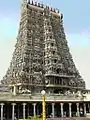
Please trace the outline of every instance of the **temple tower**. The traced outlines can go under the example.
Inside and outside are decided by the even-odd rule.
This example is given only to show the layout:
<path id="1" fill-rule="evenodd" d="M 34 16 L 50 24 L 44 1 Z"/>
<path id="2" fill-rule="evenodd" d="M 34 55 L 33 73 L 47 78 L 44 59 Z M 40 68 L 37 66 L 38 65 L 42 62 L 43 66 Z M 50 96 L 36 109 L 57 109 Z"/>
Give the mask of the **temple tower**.
<path id="1" fill-rule="evenodd" d="M 72 89 L 84 89 L 85 87 L 85 83 L 81 76 L 76 68 L 71 55 L 69 49 L 64 30 L 63 23 L 63 14 L 60 13 L 59 10 L 56 10 L 42 4 L 31 1 L 28 1 L 24 0 L 24 1 L 21 8 L 21 16 L 18 34 L 17 38 L 17 42 L 15 46 L 15 50 L 13 54 L 12 60 L 10 64 L 10 66 L 7 72 L 2 81 L 2 84 L 8 84 L 6 85 L 14 84 L 19 85 L 19 86 L 21 90 L 25 89 L 29 89 L 33 94 L 33 92 L 37 92 L 39 93 L 42 89 L 46 89 L 47 93 L 58 93 L 62 91 L 63 92 Z"/>

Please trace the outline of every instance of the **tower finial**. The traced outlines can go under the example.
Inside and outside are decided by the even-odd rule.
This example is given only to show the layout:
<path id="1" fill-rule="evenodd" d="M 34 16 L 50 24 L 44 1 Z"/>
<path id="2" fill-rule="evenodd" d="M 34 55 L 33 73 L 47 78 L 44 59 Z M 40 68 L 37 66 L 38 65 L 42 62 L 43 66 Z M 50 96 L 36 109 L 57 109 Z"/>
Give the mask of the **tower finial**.
<path id="1" fill-rule="evenodd" d="M 37 6 L 37 2 L 35 2 L 35 6 Z"/>

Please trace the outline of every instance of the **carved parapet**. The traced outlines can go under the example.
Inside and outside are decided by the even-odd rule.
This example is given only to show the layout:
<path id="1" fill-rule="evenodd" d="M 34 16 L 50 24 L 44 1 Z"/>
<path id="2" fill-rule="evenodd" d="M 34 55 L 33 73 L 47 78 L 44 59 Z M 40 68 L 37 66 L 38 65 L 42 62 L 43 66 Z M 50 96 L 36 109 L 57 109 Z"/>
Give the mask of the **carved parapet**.
<path id="1" fill-rule="evenodd" d="M 34 5 L 34 1 L 32 0 L 31 5 Z"/>
<path id="2" fill-rule="evenodd" d="M 38 3 L 37 6 L 40 7 L 40 3 Z"/>
<path id="3" fill-rule="evenodd" d="M 61 13 L 58 11 L 60 10 L 56 8 L 56 9 L 51 7 L 47 5 L 45 5 L 42 3 L 35 2 L 32 0 L 33 1 L 28 0 L 28 2 L 27 3 L 31 5 L 36 6 L 42 8 L 44 8 L 45 10 L 45 8 L 52 12 L 60 14 L 58 13 Z"/>

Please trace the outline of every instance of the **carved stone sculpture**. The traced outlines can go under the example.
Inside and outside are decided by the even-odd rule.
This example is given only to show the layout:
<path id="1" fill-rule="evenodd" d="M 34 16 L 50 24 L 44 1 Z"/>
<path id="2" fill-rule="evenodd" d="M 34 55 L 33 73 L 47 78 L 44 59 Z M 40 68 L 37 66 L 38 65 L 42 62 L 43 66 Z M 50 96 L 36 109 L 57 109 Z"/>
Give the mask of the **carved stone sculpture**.
<path id="1" fill-rule="evenodd" d="M 48 89 L 49 91 L 49 87 L 51 89 L 49 86 L 51 84 L 53 84 L 52 90 L 54 89 L 55 85 L 58 85 L 58 88 L 63 87 L 72 87 L 85 88 L 85 83 L 82 79 L 77 69 L 76 68 L 69 50 L 68 45 L 65 34 L 63 24 L 63 14 L 61 14 L 52 10 L 48 7 L 44 8 L 42 5 L 40 9 L 40 5 L 36 3 L 34 4 L 32 0 L 32 3 L 28 2 L 25 1 L 22 5 L 21 16 L 20 21 L 19 30 L 17 38 L 17 42 L 15 46 L 15 50 L 13 54 L 12 61 L 11 61 L 9 69 L 7 71 L 5 76 L 3 77 L 2 84 L 8 84 L 6 85 L 12 84 L 16 84 L 21 83 L 27 87 L 25 88 L 30 87 L 31 91 L 36 90 L 37 92 L 37 87 L 41 86 L 40 90 L 44 88 L 43 87 Z M 46 86 L 46 82 L 48 79 L 48 88 Z"/>

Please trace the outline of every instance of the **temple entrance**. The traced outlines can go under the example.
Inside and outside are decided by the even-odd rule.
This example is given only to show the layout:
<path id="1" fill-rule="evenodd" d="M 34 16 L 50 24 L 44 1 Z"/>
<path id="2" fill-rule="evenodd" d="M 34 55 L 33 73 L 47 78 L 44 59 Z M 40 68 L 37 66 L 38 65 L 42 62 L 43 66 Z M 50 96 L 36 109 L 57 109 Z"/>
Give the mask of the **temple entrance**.
<path id="1" fill-rule="evenodd" d="M 63 108 L 63 113 L 64 117 L 69 117 L 69 104 L 68 103 L 64 103 Z"/>
<path id="2" fill-rule="evenodd" d="M 36 113 L 37 115 L 41 115 L 42 113 L 42 103 L 38 102 L 40 103 L 37 103 L 36 108 Z"/>
<path id="3" fill-rule="evenodd" d="M 9 119 L 13 118 L 12 117 L 12 105 L 8 103 L 9 104 L 5 104 L 4 107 L 4 112 L 3 117 L 8 120 Z"/>
<path id="4" fill-rule="evenodd" d="M 33 107 L 32 103 L 29 103 L 28 106 L 29 112 L 28 116 L 33 116 Z"/>
<path id="5" fill-rule="evenodd" d="M 90 104 L 87 103 L 86 106 L 86 112 L 89 113 L 90 113 Z"/>
<path id="6" fill-rule="evenodd" d="M 47 103 L 46 106 L 46 113 L 47 117 L 50 117 L 52 113 L 52 104 Z"/>
<path id="7" fill-rule="evenodd" d="M 22 104 L 18 104 L 18 109 L 19 107 L 18 114 L 18 118 L 21 119 L 23 118 L 23 105 Z"/>
<path id="8" fill-rule="evenodd" d="M 72 117 L 76 117 L 77 115 L 76 116 L 77 110 L 77 108 L 76 103 L 72 103 L 71 110 L 72 108 Z"/>
<path id="9" fill-rule="evenodd" d="M 84 117 L 84 104 L 82 103 L 81 102 L 79 107 L 80 117 Z"/>
<path id="10" fill-rule="evenodd" d="M 61 117 L 61 108 L 60 103 L 56 103 L 55 106 L 55 116 L 57 117 Z"/>

